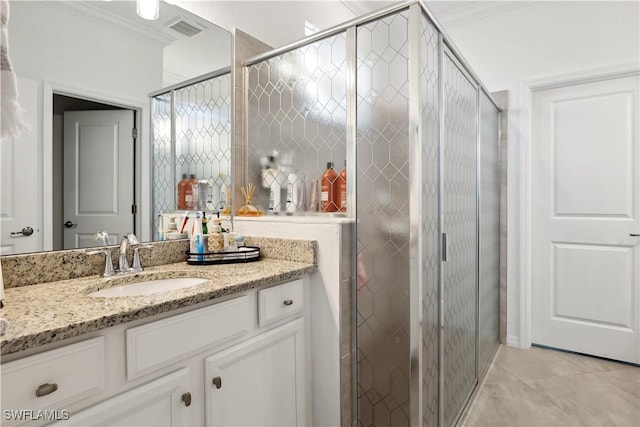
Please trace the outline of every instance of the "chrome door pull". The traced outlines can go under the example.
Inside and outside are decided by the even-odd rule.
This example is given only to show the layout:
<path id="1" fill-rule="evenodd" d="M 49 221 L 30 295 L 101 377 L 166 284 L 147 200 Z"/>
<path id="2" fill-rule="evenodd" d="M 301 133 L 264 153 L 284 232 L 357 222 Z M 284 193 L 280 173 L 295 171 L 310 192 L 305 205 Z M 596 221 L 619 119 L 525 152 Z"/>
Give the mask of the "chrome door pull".
<path id="1" fill-rule="evenodd" d="M 58 385 L 55 383 L 51 384 L 48 383 L 40 385 L 36 391 L 36 396 L 39 397 L 45 396 L 54 392 L 58 389 Z"/>
<path id="2" fill-rule="evenodd" d="M 63 225 L 67 228 L 75 228 L 77 227 L 77 223 L 72 223 L 72 222 L 68 220 Z"/>
<path id="3" fill-rule="evenodd" d="M 32 235 L 34 231 L 32 227 L 24 227 L 21 231 L 15 232 L 13 232 L 9 233 L 13 236 L 17 236 L 20 235 L 24 236 L 28 236 Z"/>

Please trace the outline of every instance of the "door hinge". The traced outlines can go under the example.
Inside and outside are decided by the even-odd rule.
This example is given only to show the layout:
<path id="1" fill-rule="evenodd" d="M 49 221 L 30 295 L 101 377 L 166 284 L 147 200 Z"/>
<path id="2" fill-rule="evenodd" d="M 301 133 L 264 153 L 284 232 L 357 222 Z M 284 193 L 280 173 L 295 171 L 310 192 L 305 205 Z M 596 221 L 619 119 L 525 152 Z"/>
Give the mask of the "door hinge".
<path id="1" fill-rule="evenodd" d="M 137 215 L 138 211 L 137 204 L 132 204 L 131 209 L 131 211 L 133 215 Z"/>
<path id="2" fill-rule="evenodd" d="M 132 137 L 133 139 L 137 139 L 138 137 L 138 133 L 137 128 L 133 128 L 132 131 Z"/>

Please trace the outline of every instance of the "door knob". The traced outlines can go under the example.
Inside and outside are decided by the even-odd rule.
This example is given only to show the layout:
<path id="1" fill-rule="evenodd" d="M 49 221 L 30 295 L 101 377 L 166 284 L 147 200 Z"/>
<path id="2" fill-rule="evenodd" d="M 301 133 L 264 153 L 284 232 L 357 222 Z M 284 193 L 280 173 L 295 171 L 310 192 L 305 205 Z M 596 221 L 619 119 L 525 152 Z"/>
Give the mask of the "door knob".
<path id="1" fill-rule="evenodd" d="M 76 228 L 77 226 L 77 224 L 70 221 L 66 221 L 63 225 L 67 228 Z"/>
<path id="2" fill-rule="evenodd" d="M 220 389 L 222 386 L 222 381 L 220 376 L 216 376 L 218 377 L 214 377 L 212 381 L 213 385 L 218 389 Z"/>
<path id="3" fill-rule="evenodd" d="M 34 231 L 32 227 L 24 227 L 21 231 L 15 232 L 13 232 L 9 233 L 13 236 L 17 236 L 20 235 L 24 236 L 28 236 L 32 235 Z"/>
<path id="4" fill-rule="evenodd" d="M 187 407 L 191 405 L 192 397 L 190 392 L 186 392 L 188 393 L 184 393 L 181 397 L 181 399 Z"/>

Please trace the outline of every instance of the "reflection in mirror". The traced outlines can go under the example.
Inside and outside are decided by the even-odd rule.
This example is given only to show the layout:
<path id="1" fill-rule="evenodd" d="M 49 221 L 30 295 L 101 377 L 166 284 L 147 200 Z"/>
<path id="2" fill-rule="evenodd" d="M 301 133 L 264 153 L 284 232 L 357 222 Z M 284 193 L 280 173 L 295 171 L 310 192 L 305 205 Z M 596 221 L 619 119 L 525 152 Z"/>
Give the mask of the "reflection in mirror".
<path id="1" fill-rule="evenodd" d="M 10 1 L 11 14 L 8 29 L 9 53 L 17 79 L 21 105 L 31 126 L 30 131 L 2 142 L 2 199 L 0 205 L 1 255 L 102 244 L 94 239 L 96 231 L 107 229 L 113 242 L 131 230 L 146 240 L 152 238 L 150 147 L 150 115 L 149 94 L 159 90 L 230 65 L 231 34 L 176 6 L 161 2 L 160 17 L 155 21 L 143 20 L 136 15 L 134 1 Z M 96 142 L 71 153 L 64 149 L 65 117 L 77 114 L 76 110 L 114 112 L 126 112 L 137 132 L 129 130 L 117 138 L 130 137 L 129 146 L 118 156 L 115 142 L 110 141 L 108 147 Z M 96 217 L 98 213 L 108 216 L 125 216 L 124 226 L 111 226 L 99 223 L 85 224 L 88 217 Z M 74 118 L 76 132 L 86 137 L 93 129 L 103 136 L 108 128 L 84 127 Z M 125 182 L 132 195 L 118 201 L 117 181 Z M 65 212 L 65 199 L 77 200 L 75 219 Z M 32 235 L 10 234 L 26 227 L 34 228 Z M 74 184 L 67 176 L 82 176 Z M 117 126 L 126 127 L 120 119 L 116 119 Z"/>
<path id="2" fill-rule="evenodd" d="M 174 217 L 177 210 L 199 210 L 211 213 L 222 211 L 226 204 L 226 195 L 231 185 L 231 91 L 230 72 L 226 69 L 196 79 L 183 86 L 152 96 L 153 205 L 155 214 L 154 230 L 158 230 L 157 237 L 163 239 L 168 223 L 161 215 L 166 214 Z M 185 191 L 191 195 L 180 199 L 178 187 L 183 184 L 192 188 Z M 192 187 L 197 182 L 198 187 Z"/>

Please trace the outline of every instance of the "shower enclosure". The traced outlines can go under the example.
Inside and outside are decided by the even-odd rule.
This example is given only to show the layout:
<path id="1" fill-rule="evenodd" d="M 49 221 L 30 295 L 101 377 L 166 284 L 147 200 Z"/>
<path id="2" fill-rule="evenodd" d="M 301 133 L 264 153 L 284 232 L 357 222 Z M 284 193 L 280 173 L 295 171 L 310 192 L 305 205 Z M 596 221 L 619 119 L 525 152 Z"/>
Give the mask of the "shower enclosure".
<path id="1" fill-rule="evenodd" d="M 207 202 L 207 210 L 215 211 L 219 209 L 226 188 L 230 188 L 231 182 L 230 168 L 231 164 L 231 85 L 229 68 L 225 68 L 159 91 L 151 95 L 151 108 L 153 196 L 153 208 L 155 213 L 177 211 L 176 187 L 183 174 L 194 175 L 197 179 L 209 181 L 210 193 Z M 154 231 L 159 226 L 154 221 Z"/>
<path id="2" fill-rule="evenodd" d="M 310 180 L 319 179 L 328 161 L 339 167 L 346 159 L 348 198 L 346 215 L 353 223 L 351 254 L 351 284 L 355 301 L 352 352 L 354 362 L 353 414 L 343 412 L 342 426 L 455 425 L 479 380 L 483 377 L 497 349 L 499 321 L 499 209 L 500 205 L 499 138 L 500 110 L 421 1 L 406 2 L 325 31 L 297 43 L 253 58 L 245 63 L 247 118 L 247 158 L 245 182 L 259 186 L 256 198 L 263 206 L 269 203 L 269 190 L 261 188 L 261 160 L 273 153 L 287 159 L 287 168 L 297 177 L 306 177 L 304 188 L 311 192 Z"/>

